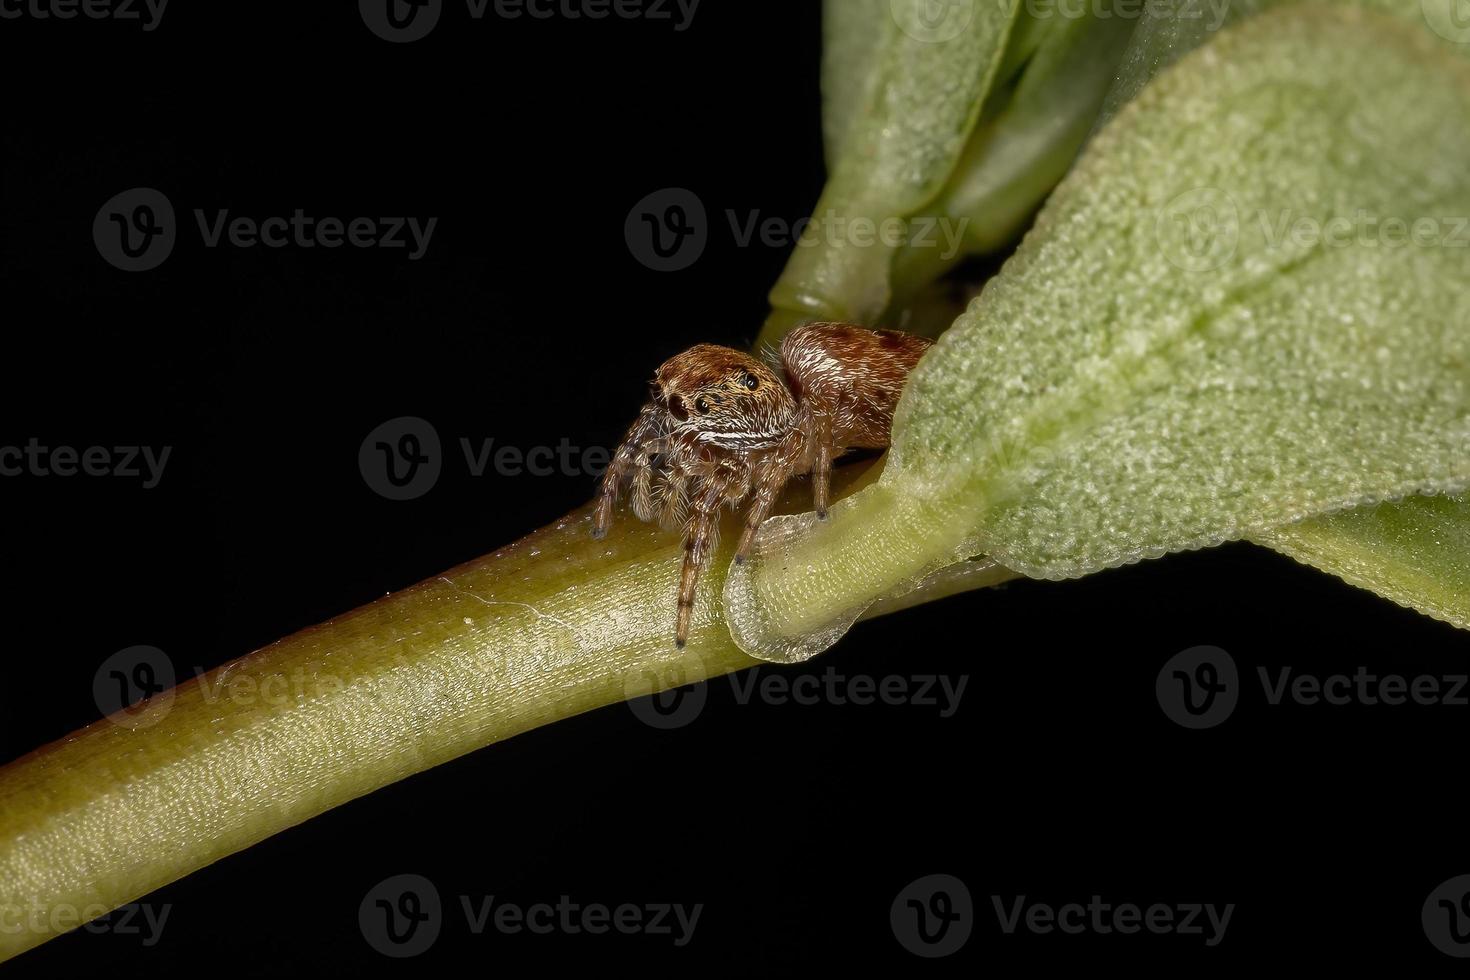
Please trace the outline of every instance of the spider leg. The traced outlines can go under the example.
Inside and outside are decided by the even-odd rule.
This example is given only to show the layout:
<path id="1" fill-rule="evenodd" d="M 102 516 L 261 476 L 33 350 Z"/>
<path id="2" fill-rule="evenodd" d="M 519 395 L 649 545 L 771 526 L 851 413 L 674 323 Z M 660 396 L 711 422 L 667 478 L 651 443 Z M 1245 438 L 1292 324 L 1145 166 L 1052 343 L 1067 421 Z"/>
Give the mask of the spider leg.
<path id="1" fill-rule="evenodd" d="M 683 526 L 687 512 L 687 492 L 688 474 L 678 459 L 670 460 L 670 465 L 662 472 L 654 494 L 658 504 L 658 524 L 666 530 L 671 530 Z"/>
<path id="2" fill-rule="evenodd" d="M 648 521 L 653 518 L 655 511 L 655 494 L 654 477 L 659 475 L 659 467 L 654 465 L 655 457 L 668 453 L 672 445 L 671 439 L 666 438 L 648 440 L 640 447 L 634 459 L 633 468 L 634 473 L 630 495 L 633 510 L 640 520 Z"/>
<path id="3" fill-rule="evenodd" d="M 602 479 L 595 508 L 592 534 L 595 539 L 602 539 L 610 526 L 613 512 L 623 481 L 636 464 L 644 444 L 661 430 L 662 413 L 655 405 L 649 405 L 644 408 L 616 451 Z"/>
<path id="4" fill-rule="evenodd" d="M 835 455 L 830 421 L 824 417 L 819 417 L 814 420 L 815 435 L 812 468 L 812 485 L 815 511 L 819 520 L 826 521 L 828 514 L 828 507 L 832 462 Z"/>
<path id="5" fill-rule="evenodd" d="M 800 430 L 793 430 L 792 434 L 765 460 L 756 478 L 754 499 L 747 513 L 743 531 L 734 558 L 737 564 L 743 562 L 749 551 L 758 528 L 768 515 L 777 497 L 793 474 L 802 453 L 803 439 Z"/>
<path id="6" fill-rule="evenodd" d="M 743 473 L 732 465 L 721 464 L 716 473 L 701 482 L 698 494 L 692 503 L 684 538 L 684 554 L 679 586 L 675 641 L 680 650 L 686 645 L 692 622 L 698 580 L 717 544 L 720 506 L 743 497 L 742 486 L 748 486 L 749 472 L 747 462 Z"/>

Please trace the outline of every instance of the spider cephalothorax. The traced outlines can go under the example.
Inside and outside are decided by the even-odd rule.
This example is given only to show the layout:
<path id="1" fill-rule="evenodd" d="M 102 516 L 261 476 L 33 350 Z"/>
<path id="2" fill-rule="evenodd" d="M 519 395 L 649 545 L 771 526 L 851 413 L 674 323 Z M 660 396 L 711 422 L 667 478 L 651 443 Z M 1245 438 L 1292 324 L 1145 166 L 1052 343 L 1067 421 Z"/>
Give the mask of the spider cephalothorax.
<path id="1" fill-rule="evenodd" d="M 742 560 L 781 489 L 792 476 L 811 472 L 816 513 L 825 519 L 832 460 L 849 448 L 886 448 L 893 412 L 911 369 L 931 343 L 925 339 L 893 331 L 873 331 L 845 324 L 813 323 L 790 333 L 780 348 L 780 373 L 744 352 L 712 345 L 698 345 L 664 363 L 655 374 L 650 400 L 619 447 L 603 479 L 594 515 L 594 536 L 606 534 L 621 487 L 628 481 L 633 510 L 641 519 L 684 528 L 685 553 L 679 588 L 675 641 L 683 647 L 691 626 L 697 580 L 715 545 L 720 507 L 753 498 L 735 559 Z"/>
<path id="2" fill-rule="evenodd" d="M 656 373 L 653 388 L 653 404 L 667 412 L 670 433 L 689 433 L 696 441 L 732 449 L 769 448 L 785 436 L 795 423 L 797 403 L 778 375 L 767 366 L 751 356 L 732 349 L 707 344 L 697 346 L 667 361 Z"/>

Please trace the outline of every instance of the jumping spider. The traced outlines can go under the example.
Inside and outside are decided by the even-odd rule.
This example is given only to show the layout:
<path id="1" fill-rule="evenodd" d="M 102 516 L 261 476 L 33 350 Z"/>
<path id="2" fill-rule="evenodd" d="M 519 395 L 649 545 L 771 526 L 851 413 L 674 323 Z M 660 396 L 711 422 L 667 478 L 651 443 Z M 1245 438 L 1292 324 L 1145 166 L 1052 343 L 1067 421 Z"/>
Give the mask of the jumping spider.
<path id="1" fill-rule="evenodd" d="M 932 342 L 910 334 L 835 323 L 811 323 L 790 333 L 780 346 L 778 370 L 743 352 L 703 343 L 665 362 L 655 373 L 651 398 L 619 447 L 601 483 L 593 520 L 594 538 L 605 536 L 622 486 L 630 482 L 632 510 L 641 519 L 684 529 L 684 555 L 679 588 L 675 640 L 682 649 L 690 631 L 698 578 L 715 547 L 720 509 L 753 498 L 734 560 L 740 563 L 783 486 L 794 476 L 810 473 L 818 518 L 826 519 L 832 460 L 850 448 L 887 448 L 893 413 L 911 370 Z"/>

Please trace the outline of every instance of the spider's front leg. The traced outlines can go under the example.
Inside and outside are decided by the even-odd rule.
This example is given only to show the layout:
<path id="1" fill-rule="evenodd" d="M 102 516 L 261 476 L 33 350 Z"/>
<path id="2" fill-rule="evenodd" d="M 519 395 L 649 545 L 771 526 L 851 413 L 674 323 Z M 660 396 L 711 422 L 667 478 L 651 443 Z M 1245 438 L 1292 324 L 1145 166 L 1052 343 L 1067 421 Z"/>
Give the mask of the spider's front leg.
<path id="1" fill-rule="evenodd" d="M 734 558 L 737 564 L 742 563 L 748 554 L 758 528 L 767 517 L 779 494 L 797 470 L 804 455 L 807 436 L 802 429 L 796 428 L 760 463 L 755 475 L 755 490 L 752 502 L 747 512 L 744 527 Z"/>
<path id="2" fill-rule="evenodd" d="M 635 514 L 640 520 L 647 521 L 654 519 L 656 509 L 655 477 L 660 475 L 655 461 L 673 449 L 673 441 L 666 437 L 649 440 L 642 444 L 635 457 L 630 495 L 630 503 Z"/>
<path id="3" fill-rule="evenodd" d="M 663 413 L 653 404 L 644 408 L 615 453 L 602 479 L 595 508 L 592 534 L 595 539 L 602 539 L 610 526 L 615 505 L 624 479 L 637 468 L 646 468 L 651 461 L 653 453 L 648 451 L 649 446 L 662 432 Z"/>
<path id="4" fill-rule="evenodd" d="M 692 502 L 684 538 L 684 553 L 679 586 L 675 641 L 680 650 L 686 645 L 692 622 L 698 581 L 717 543 L 720 508 L 725 504 L 737 502 L 748 493 L 752 469 L 746 459 L 717 463 L 714 471 L 701 482 Z"/>

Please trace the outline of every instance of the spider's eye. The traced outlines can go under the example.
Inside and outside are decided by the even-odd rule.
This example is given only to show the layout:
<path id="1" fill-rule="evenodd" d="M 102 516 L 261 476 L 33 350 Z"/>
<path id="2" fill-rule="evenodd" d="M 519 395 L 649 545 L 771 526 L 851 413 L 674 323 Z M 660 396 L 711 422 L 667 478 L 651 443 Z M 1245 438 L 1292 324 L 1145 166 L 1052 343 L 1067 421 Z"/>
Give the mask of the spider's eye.
<path id="1" fill-rule="evenodd" d="M 668 410 L 671 416 L 678 422 L 683 422 L 687 420 L 688 414 L 683 401 L 679 396 L 675 395 L 668 400 Z"/>
<path id="2" fill-rule="evenodd" d="M 753 391 L 758 389 L 759 385 L 759 379 L 753 374 L 748 372 L 744 375 L 743 384 L 746 389 Z"/>
<path id="3" fill-rule="evenodd" d="M 696 400 L 695 405 L 696 410 L 702 415 L 706 415 L 710 412 L 708 400 L 703 397 L 701 397 Z"/>

